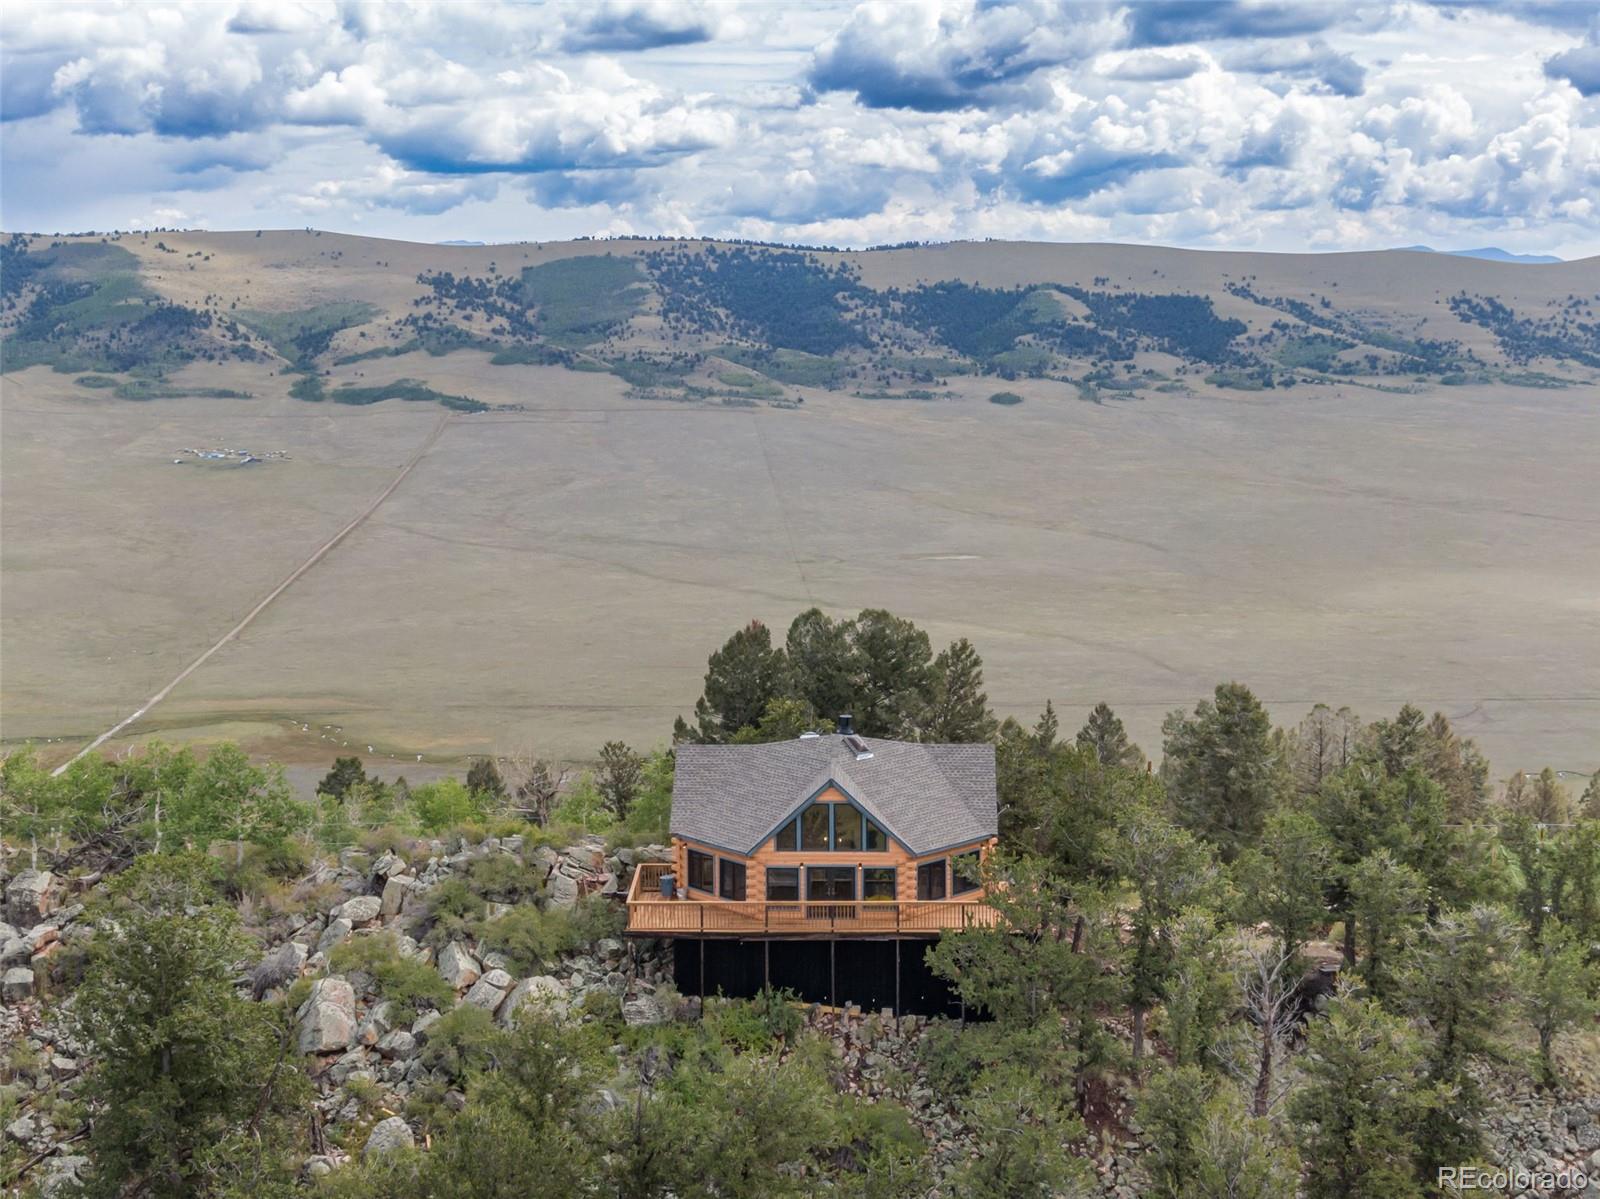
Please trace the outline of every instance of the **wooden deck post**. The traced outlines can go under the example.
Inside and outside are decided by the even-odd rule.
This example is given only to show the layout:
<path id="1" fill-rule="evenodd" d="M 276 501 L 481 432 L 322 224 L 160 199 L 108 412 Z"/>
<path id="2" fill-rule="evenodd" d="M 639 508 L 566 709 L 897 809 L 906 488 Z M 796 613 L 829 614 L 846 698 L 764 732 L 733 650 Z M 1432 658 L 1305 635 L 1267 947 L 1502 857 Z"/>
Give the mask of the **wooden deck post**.
<path id="1" fill-rule="evenodd" d="M 902 940 L 897 937 L 895 941 L 895 966 L 896 970 L 895 983 L 895 993 L 894 1014 L 897 1033 L 899 1029 L 901 1002 L 901 978 L 902 974 L 901 951 Z"/>
<path id="2" fill-rule="evenodd" d="M 836 948 L 837 942 L 836 938 L 830 938 L 829 942 L 830 948 L 830 1006 L 837 1009 L 836 967 Z"/>
<path id="3" fill-rule="evenodd" d="M 764 977 L 764 990 L 770 990 L 770 939 L 763 941 Z"/>
<path id="4" fill-rule="evenodd" d="M 699 996 L 702 1000 L 701 1015 L 703 1020 L 705 991 L 705 951 L 706 943 L 703 937 L 699 940 Z"/>

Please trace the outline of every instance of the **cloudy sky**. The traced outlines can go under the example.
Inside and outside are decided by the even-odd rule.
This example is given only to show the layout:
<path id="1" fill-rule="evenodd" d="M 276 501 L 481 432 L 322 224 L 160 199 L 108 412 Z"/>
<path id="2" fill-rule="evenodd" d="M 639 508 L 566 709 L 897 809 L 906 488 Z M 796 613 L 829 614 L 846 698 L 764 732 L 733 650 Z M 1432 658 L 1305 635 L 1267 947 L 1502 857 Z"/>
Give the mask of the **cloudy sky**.
<path id="1" fill-rule="evenodd" d="M 0 225 L 39 232 L 183 225 L 218 229 L 309 226 L 429 241 L 547 239 L 593 234 L 695 234 L 848 245 L 981 237 L 1120 241 L 1277 250 L 1489 245 L 1572 257 L 1600 253 L 1600 5 L 1589 0 L 1074 3 L 1063 0 L 808 0 L 792 3 L 594 0 L 584 4 L 234 1 L 70 4 L 7 2 L 0 10 Z"/>

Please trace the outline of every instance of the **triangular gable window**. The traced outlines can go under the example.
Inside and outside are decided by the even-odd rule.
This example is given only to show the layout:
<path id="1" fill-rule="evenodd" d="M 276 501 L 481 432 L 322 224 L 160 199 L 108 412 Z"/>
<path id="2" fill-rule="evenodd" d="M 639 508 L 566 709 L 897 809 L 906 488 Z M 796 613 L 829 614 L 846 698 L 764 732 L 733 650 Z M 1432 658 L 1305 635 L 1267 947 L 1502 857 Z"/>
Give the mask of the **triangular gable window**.
<path id="1" fill-rule="evenodd" d="M 784 852 L 881 852 L 887 849 L 888 839 L 884 830 L 856 806 L 847 802 L 816 802 L 803 809 L 799 814 L 779 828 L 771 842 L 772 850 Z"/>

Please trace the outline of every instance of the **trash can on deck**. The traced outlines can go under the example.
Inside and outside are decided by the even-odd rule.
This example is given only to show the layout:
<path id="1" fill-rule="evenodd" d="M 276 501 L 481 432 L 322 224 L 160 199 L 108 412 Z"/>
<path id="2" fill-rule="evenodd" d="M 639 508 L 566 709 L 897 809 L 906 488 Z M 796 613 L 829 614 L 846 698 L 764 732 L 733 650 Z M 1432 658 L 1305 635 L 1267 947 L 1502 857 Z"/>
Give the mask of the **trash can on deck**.
<path id="1" fill-rule="evenodd" d="M 675 894 L 675 888 L 676 880 L 674 875 L 670 873 L 666 873 L 661 876 L 660 881 L 660 894 L 662 899 L 672 899 Z"/>

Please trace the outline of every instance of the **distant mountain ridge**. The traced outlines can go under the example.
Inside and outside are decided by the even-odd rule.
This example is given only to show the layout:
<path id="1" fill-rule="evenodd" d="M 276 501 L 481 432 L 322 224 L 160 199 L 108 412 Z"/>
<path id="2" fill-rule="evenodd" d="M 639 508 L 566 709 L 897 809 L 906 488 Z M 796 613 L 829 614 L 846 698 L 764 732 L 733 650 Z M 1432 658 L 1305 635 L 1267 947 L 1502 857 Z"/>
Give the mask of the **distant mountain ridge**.
<path id="1" fill-rule="evenodd" d="M 847 251 L 682 239 L 424 245 L 298 230 L 251 233 L 175 232 L 58 238 L 14 234 L 0 243 L 0 347 L 7 372 L 36 364 L 103 378 L 89 383 L 128 398 L 151 398 L 159 377 L 195 360 L 272 362 L 295 378 L 291 396 L 356 404 L 411 398 L 471 409 L 478 401 L 430 387 L 427 361 L 457 351 L 487 352 L 493 366 L 543 365 L 618 375 L 641 395 L 700 401 L 796 405 L 807 387 L 849 391 L 867 398 L 938 399 L 955 375 L 1056 379 L 1088 397 L 1349 384 L 1392 391 L 1479 382 L 1553 388 L 1600 380 L 1600 259 L 1521 270 L 1533 258 L 1496 251 L 1265 254 L 1084 243 L 965 242 Z M 336 368 L 420 352 L 426 356 L 378 386 L 324 383 Z"/>
<path id="2" fill-rule="evenodd" d="M 1559 264 L 1566 261 L 1556 256 L 1531 254 L 1516 254 L 1497 247 L 1482 247 L 1473 249 L 1451 250 L 1439 250 L 1421 244 L 1397 248 L 1403 251 L 1431 253 L 1499 262 L 1533 265 Z"/>

